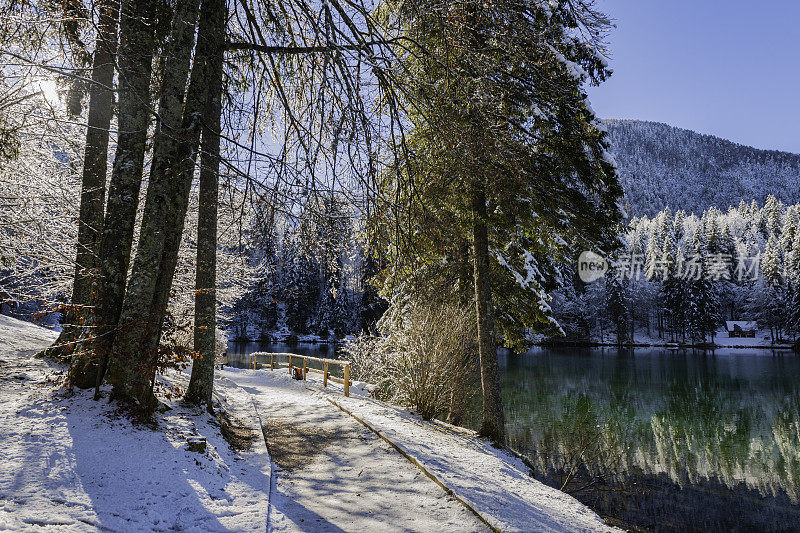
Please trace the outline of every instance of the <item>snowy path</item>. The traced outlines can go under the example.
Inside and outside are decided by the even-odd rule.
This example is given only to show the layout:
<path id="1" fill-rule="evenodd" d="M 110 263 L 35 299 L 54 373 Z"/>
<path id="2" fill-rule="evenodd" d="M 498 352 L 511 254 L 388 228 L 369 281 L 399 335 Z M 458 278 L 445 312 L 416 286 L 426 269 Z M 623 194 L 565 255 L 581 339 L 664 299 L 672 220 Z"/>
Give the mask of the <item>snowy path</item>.
<path id="1" fill-rule="evenodd" d="M 442 483 L 484 516 L 494 528 L 504 531 L 530 531 L 545 532 L 568 531 L 613 531 L 595 513 L 572 497 L 532 479 L 528 474 L 529 469 L 517 458 L 475 437 L 475 432 L 435 421 L 426 422 L 406 411 L 400 410 L 368 398 L 331 396 L 331 399 L 394 443 L 428 470 Z"/>
<path id="2" fill-rule="evenodd" d="M 261 438 L 246 451 L 235 452 L 221 437 L 219 422 L 202 410 L 189 408 L 164 396 L 171 409 L 159 416 L 157 430 L 131 424 L 106 401 L 91 401 L 91 390 L 70 394 L 53 382 L 64 369 L 30 356 L 53 340 L 53 332 L 0 315 L 0 531 L 306 531 L 310 532 L 375 531 L 467 532 L 488 530 L 486 525 L 403 456 L 350 415 L 328 401 L 333 400 L 393 442 L 498 529 L 505 531 L 594 531 L 609 530 L 596 515 L 575 500 L 528 477 L 522 463 L 475 438 L 472 432 L 443 424 L 423 422 L 410 413 L 361 396 L 345 399 L 337 385 L 323 390 L 320 383 L 292 381 L 286 373 L 232 369 L 219 371 L 214 388 L 226 411 L 258 434 L 263 425 L 277 473 Z M 208 445 L 205 453 L 188 452 L 185 445 L 189 436 L 206 436 Z M 187 375 L 170 371 L 164 379 L 169 385 L 185 383 Z M 363 395 L 359 385 L 350 390 Z"/>
<path id="3" fill-rule="evenodd" d="M 271 498 L 270 531 L 342 532 L 383 531 L 457 532 L 484 531 L 488 529 L 479 519 L 451 497 L 386 443 L 325 399 L 324 391 L 309 390 L 304 383 L 291 380 L 285 375 L 269 374 L 263 371 L 237 370 L 233 369 L 220 372 L 252 394 L 265 427 L 270 454 L 280 469 L 275 476 L 276 483 Z"/>
<path id="4" fill-rule="evenodd" d="M 71 396 L 48 380 L 62 370 L 30 355 L 49 344 L 55 336 L 50 331 L 0 315 L 0 530 L 23 531 L 265 531 L 270 464 L 265 448 L 256 446 L 245 452 L 234 452 L 221 437 L 218 422 L 201 410 L 187 409 L 175 401 L 167 401 L 173 409 L 159 417 L 158 430 L 135 426 L 115 413 L 107 401 L 93 402 L 91 391 L 80 391 Z M 231 384 L 219 384 L 229 410 L 235 417 L 255 417 L 248 395 Z M 186 436 L 204 435 L 209 443 L 205 454 L 186 451 Z"/>
<path id="5" fill-rule="evenodd" d="M 421 464 L 498 530 L 531 532 L 580 531 L 613 531 L 595 513 L 573 498 L 531 478 L 520 460 L 476 438 L 474 432 L 437 422 L 425 422 L 410 413 L 360 395 L 346 399 L 335 384 L 326 391 L 317 381 L 296 382 L 284 371 L 230 369 L 221 372 L 253 395 L 265 424 L 278 441 L 287 440 L 286 453 L 313 451 L 303 464 L 286 463 L 286 469 L 276 475 L 278 489 L 272 498 L 273 512 L 270 518 L 275 530 L 338 531 L 375 530 L 456 531 L 487 530 L 486 526 L 459 504 L 448 498 L 443 500 L 444 491 L 407 460 L 352 417 L 326 400 L 330 398 L 389 439 Z M 336 437 L 325 449 L 314 449 L 314 435 L 319 432 Z M 270 454 L 280 466 L 282 451 L 271 445 Z M 286 423 L 294 424 L 296 434 L 284 436 Z M 412 497 L 418 502 L 419 510 L 408 507 L 407 501 Z M 320 525 L 319 529 L 307 526 L 309 519 Z M 350 390 L 362 394 L 356 386 Z"/>

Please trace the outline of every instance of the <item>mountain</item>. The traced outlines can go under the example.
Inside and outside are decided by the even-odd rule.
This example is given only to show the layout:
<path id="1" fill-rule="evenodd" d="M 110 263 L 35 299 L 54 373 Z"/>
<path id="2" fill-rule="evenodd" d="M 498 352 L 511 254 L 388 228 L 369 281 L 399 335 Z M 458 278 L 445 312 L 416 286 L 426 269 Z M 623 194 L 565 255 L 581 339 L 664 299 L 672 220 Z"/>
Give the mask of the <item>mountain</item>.
<path id="1" fill-rule="evenodd" d="M 785 203 L 800 202 L 800 155 L 777 151 L 756 149 L 713 136 L 654 122 L 630 120 L 606 120 L 612 151 L 616 160 L 626 196 L 624 203 L 629 216 L 653 215 L 666 207 L 698 213 L 713 205 L 725 211 L 729 205 L 735 206 L 743 199 L 748 202 L 755 198 L 761 205 L 770 193 Z"/>

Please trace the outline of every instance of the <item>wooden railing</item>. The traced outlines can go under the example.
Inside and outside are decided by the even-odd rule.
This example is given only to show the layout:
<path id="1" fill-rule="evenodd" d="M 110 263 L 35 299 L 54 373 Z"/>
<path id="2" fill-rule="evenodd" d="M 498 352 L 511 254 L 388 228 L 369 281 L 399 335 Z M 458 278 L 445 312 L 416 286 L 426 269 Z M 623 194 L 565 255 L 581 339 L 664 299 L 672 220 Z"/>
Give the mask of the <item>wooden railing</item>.
<path id="1" fill-rule="evenodd" d="M 328 359 L 289 353 L 277 353 L 255 352 L 250 355 L 248 367 L 252 369 L 257 369 L 259 364 L 269 365 L 271 371 L 277 368 L 288 367 L 291 375 L 293 368 L 302 368 L 302 374 L 304 381 L 308 372 L 318 373 L 323 375 L 323 386 L 326 387 L 329 380 L 344 385 L 344 395 L 349 397 L 349 389 L 351 384 L 350 377 L 350 361 L 333 359 Z M 330 365 L 343 367 L 343 379 L 330 374 Z M 311 361 L 322 363 L 323 367 L 322 369 L 315 368 L 307 364 Z M 263 358 L 263 362 L 259 361 L 259 358 Z"/>

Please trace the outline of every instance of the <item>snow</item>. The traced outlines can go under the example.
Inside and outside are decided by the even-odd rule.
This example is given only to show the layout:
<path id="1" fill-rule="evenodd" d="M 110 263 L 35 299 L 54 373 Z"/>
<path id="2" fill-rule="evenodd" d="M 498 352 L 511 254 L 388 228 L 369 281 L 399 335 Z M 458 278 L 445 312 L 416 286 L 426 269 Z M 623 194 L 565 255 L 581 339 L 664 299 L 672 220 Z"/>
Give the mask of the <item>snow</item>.
<path id="1" fill-rule="evenodd" d="M 504 531 L 613 531 L 595 513 L 573 498 L 530 477 L 528 468 L 517 458 L 505 451 L 497 449 L 475 436 L 474 432 L 442 423 L 428 423 L 406 412 L 384 405 L 377 401 L 360 398 L 342 398 L 335 400 L 395 443 L 432 473 L 444 484 L 482 514 L 494 528 Z"/>
<path id="2" fill-rule="evenodd" d="M 474 432 L 439 422 L 425 422 L 414 414 L 367 397 L 364 384 L 355 384 L 349 398 L 342 396 L 342 385 L 332 384 L 325 390 L 314 374 L 305 382 L 292 380 L 286 371 L 229 369 L 220 373 L 251 393 L 265 422 L 271 417 L 317 426 L 324 424 L 347 438 L 338 446 L 332 445 L 300 471 L 276 474 L 277 486 L 270 523 L 277 531 L 301 529 L 297 519 L 324 521 L 341 525 L 340 519 L 349 520 L 348 526 L 353 530 L 376 529 L 370 511 L 380 493 L 390 496 L 397 491 L 414 494 L 416 509 L 399 493 L 393 499 L 392 520 L 382 525 L 379 530 L 461 531 L 486 530 L 485 526 L 456 502 L 448 502 L 442 489 L 417 471 L 411 464 L 358 422 L 325 400 L 329 398 L 369 424 L 421 464 L 495 527 L 504 531 L 613 531 L 596 514 L 573 498 L 532 478 L 521 460 L 477 438 Z M 306 509 L 281 511 L 281 503 L 302 498 Z M 319 489 L 332 483 L 342 492 L 333 502 Z M 371 497 L 357 499 L 358 504 L 340 506 L 341 499 L 349 501 L 355 491 Z M 365 464 L 357 460 L 367 453 L 371 460 Z M 430 509 L 435 509 L 437 522 L 431 521 Z M 388 480 L 380 474 L 387 470 Z"/>
<path id="3" fill-rule="evenodd" d="M 541 279 L 541 274 L 538 268 L 536 260 L 528 250 L 523 250 L 524 258 L 525 278 L 512 267 L 498 251 L 491 250 L 500 264 L 512 273 L 517 283 L 524 289 L 531 289 L 536 292 L 540 299 L 544 299 L 548 296 L 542 292 L 539 288 L 538 279 Z M 557 238 L 563 241 L 560 236 Z"/>
<path id="4" fill-rule="evenodd" d="M 92 401 L 90 391 L 69 392 L 58 384 L 66 369 L 31 356 L 54 340 L 55 332 L 0 315 L 0 530 L 27 531 L 376 531 L 487 531 L 486 523 L 504 531 L 611 531 L 597 515 L 574 499 L 531 478 L 521 460 L 478 439 L 473 432 L 438 422 L 424 422 L 412 413 L 369 398 L 369 385 L 357 382 L 351 387 L 352 397 L 344 398 L 340 384 L 323 388 L 315 375 L 307 382 L 292 380 L 286 371 L 231 369 L 217 371 L 214 394 L 217 405 L 256 436 L 248 450 L 235 452 L 221 436 L 218 420 L 201 409 L 184 406 L 178 401 L 188 380 L 187 374 L 171 371 L 159 378 L 160 399 L 171 408 L 158 415 L 155 427 L 134 425 L 105 400 Z M 415 464 L 329 399 L 368 423 L 450 490 L 445 490 Z M 199 436 L 208 440 L 205 453 L 187 450 L 187 439 Z"/>
<path id="5" fill-rule="evenodd" d="M 265 427 L 270 451 L 278 466 L 271 500 L 269 521 L 270 531 L 486 531 L 486 527 L 477 518 L 382 440 L 326 400 L 327 392 L 315 383 L 292 380 L 285 369 L 280 371 L 229 369 L 219 373 L 251 393 Z"/>
<path id="6" fill-rule="evenodd" d="M 741 320 L 733 321 L 735 320 L 730 320 L 725 322 L 727 331 L 733 331 L 735 328 L 737 326 L 745 331 L 756 331 L 758 328 L 756 321 L 745 321 Z"/>
<path id="7" fill-rule="evenodd" d="M 61 531 L 158 531 L 175 530 L 198 531 L 264 531 L 271 462 L 260 438 L 248 452 L 235 453 L 221 436 L 216 420 L 201 410 L 182 407 L 178 401 L 166 401 L 173 408 L 159 417 L 157 429 L 134 425 L 116 413 L 108 402 L 91 400 L 91 391 L 77 391 L 73 396 L 47 378 L 63 374 L 64 369 L 30 356 L 45 346 L 55 338 L 53 332 L 0 315 L 0 449 L 4 458 L 0 470 L 0 530 Z M 248 420 L 255 416 L 247 394 L 229 383 L 220 382 L 220 399 L 231 414 Z M 195 435 L 206 437 L 208 444 L 205 454 L 186 451 L 186 438 Z"/>
<path id="8" fill-rule="evenodd" d="M 724 326 L 720 327 L 717 331 L 714 337 L 714 343 L 717 347 L 717 350 L 722 349 L 756 348 L 763 349 L 791 349 L 791 343 L 773 345 L 769 336 L 769 330 L 757 330 L 756 337 L 730 337 Z M 666 340 L 658 338 L 656 329 L 652 328 L 649 336 L 645 329 L 637 329 L 634 336 L 634 343 L 638 345 L 647 346 L 665 346 L 670 347 L 677 346 L 677 342 L 670 342 L 668 334 Z M 614 342 L 613 334 L 607 333 L 604 341 L 612 343 Z M 596 337 L 593 341 L 599 341 Z"/>

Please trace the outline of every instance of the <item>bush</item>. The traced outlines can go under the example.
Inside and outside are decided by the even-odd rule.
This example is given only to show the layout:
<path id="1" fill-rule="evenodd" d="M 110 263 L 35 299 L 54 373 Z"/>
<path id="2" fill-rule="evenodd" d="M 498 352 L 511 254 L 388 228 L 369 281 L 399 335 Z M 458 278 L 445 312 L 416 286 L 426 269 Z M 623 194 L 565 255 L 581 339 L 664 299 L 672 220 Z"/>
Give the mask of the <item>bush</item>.
<path id="1" fill-rule="evenodd" d="M 385 338 L 369 335 L 361 335 L 353 340 L 349 340 L 344 343 L 343 352 L 346 358 L 351 361 L 350 375 L 352 379 L 367 382 L 376 386 L 373 395 L 381 399 L 390 400 L 392 387 L 389 369 L 391 364 Z"/>
<path id="2" fill-rule="evenodd" d="M 378 324 L 385 337 L 363 336 L 345 345 L 344 351 L 353 363 L 352 370 L 355 378 L 377 384 L 377 396 L 415 409 L 425 420 L 444 415 L 450 410 L 452 392 L 460 394 L 465 382 L 473 375 L 476 332 L 474 315 L 471 310 L 449 305 L 406 304 L 401 307 L 391 307 Z"/>
<path id="3" fill-rule="evenodd" d="M 173 327 L 165 328 L 162 334 L 160 346 L 162 351 L 169 352 L 177 354 L 182 353 L 186 354 L 186 362 L 194 355 L 194 348 L 193 329 L 189 323 L 181 327 Z M 218 363 L 222 362 L 222 357 L 227 351 L 227 337 L 226 333 L 217 327 L 215 337 L 215 361 Z"/>

